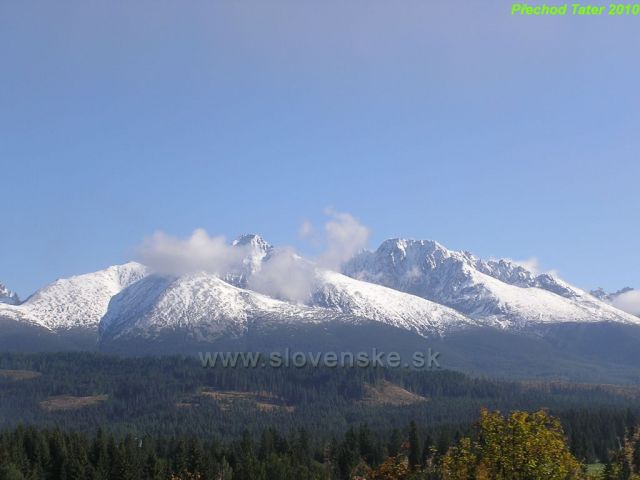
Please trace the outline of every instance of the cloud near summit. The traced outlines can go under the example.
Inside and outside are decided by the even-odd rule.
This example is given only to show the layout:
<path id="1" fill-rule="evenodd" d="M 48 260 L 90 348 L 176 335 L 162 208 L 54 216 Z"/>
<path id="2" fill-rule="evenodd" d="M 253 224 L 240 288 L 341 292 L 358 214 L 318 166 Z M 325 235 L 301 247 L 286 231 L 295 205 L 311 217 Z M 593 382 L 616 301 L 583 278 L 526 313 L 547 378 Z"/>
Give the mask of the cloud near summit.
<path id="1" fill-rule="evenodd" d="M 626 292 L 619 295 L 611 302 L 613 306 L 629 313 L 636 315 L 640 315 L 640 290 L 631 290 Z"/>
<path id="2" fill-rule="evenodd" d="M 141 246 L 137 248 L 139 260 L 157 273 L 172 275 L 180 275 L 202 271 L 219 275 L 233 269 L 241 262 L 245 254 L 245 248 L 237 248 L 227 243 L 224 236 L 210 236 L 204 229 L 198 228 L 188 237 L 183 239 L 169 235 L 163 232 L 157 232 L 145 239 Z"/>
<path id="3" fill-rule="evenodd" d="M 327 209 L 324 214 L 328 217 L 324 225 L 320 238 L 313 237 L 315 230 L 309 220 L 303 223 L 299 232 L 300 236 L 315 243 L 320 243 L 324 247 L 321 253 L 312 261 L 306 260 L 298 255 L 292 247 L 275 248 L 269 255 L 269 261 L 263 262 L 248 280 L 249 287 L 262 293 L 279 298 L 302 303 L 308 299 L 315 274 L 314 262 L 318 267 L 339 270 L 341 265 L 359 251 L 366 247 L 369 239 L 369 229 L 361 223 L 351 214 Z M 162 232 L 157 232 L 145 239 L 137 250 L 138 260 L 159 274 L 179 276 L 185 274 L 203 271 L 220 276 L 242 270 L 252 252 L 250 245 L 234 245 L 228 242 L 224 236 L 210 236 L 204 229 L 198 228 L 187 238 L 181 238 Z"/>

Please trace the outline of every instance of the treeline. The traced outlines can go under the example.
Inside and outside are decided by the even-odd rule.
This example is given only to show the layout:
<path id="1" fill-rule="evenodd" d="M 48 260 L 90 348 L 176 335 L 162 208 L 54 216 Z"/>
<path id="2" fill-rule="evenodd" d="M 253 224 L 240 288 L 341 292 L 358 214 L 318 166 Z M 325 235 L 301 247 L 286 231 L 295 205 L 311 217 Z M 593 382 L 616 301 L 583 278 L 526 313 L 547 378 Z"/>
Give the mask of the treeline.
<path id="1" fill-rule="evenodd" d="M 119 439 L 100 430 L 92 437 L 76 433 L 64 432 L 58 429 L 40 430 L 33 427 L 20 427 L 0 435 L 0 480 L 40 479 L 61 480 L 148 480 L 191 479 L 247 480 L 260 479 L 316 479 L 332 478 L 328 468 L 315 458 L 309 449 L 307 433 L 303 430 L 289 438 L 281 437 L 275 430 L 265 430 L 257 443 L 247 431 L 239 441 L 224 445 L 216 441 L 207 441 L 194 437 L 159 439 L 148 437 L 140 438 L 129 435 Z"/>
<path id="2" fill-rule="evenodd" d="M 466 436 L 459 437 L 451 443 L 443 437 L 436 439 L 424 434 L 422 427 L 412 421 L 405 429 L 395 430 L 383 441 L 365 425 L 349 428 L 342 439 L 319 443 L 303 427 L 284 436 L 274 429 L 266 429 L 254 437 L 246 430 L 238 440 L 226 443 L 192 437 L 163 438 L 126 436 L 120 439 L 100 429 L 92 436 L 53 429 L 38 429 L 34 427 L 20 427 L 0 434 L 0 480 L 95 480 L 302 480 L 306 479 L 349 480 L 576 480 L 591 478 L 602 480 L 633 480 L 640 471 L 640 429 L 630 430 L 622 448 L 611 454 L 603 473 L 588 477 L 586 466 L 570 452 L 560 421 L 543 411 L 531 413 L 516 411 L 504 416 L 499 413 L 483 410 L 478 421 Z"/>
<path id="3" fill-rule="evenodd" d="M 203 368 L 197 359 L 175 357 L 127 359 L 92 353 L 65 353 L 61 354 L 0 354 L 0 369 L 22 370 L 39 373 L 36 378 L 21 380 L 0 375 L 0 429 L 7 430 L 26 425 L 93 437 L 100 425 L 117 444 L 129 436 L 136 439 L 189 438 L 204 442 L 236 442 L 246 434 L 257 444 L 264 431 L 274 431 L 291 443 L 291 433 L 304 429 L 316 462 L 322 462 L 322 452 L 352 428 L 359 430 L 365 424 L 372 443 L 365 456 L 377 462 L 396 450 L 399 439 L 407 437 L 407 426 L 412 419 L 417 423 L 422 443 L 435 445 L 441 453 L 458 439 L 470 433 L 482 407 L 506 412 L 514 410 L 534 411 L 543 408 L 561 419 L 571 452 L 583 462 L 606 461 L 609 451 L 618 449 L 624 438 L 640 417 L 639 394 L 634 389 L 562 384 L 531 384 L 470 377 L 457 372 L 370 368 Z M 421 402 L 393 405 L 371 396 L 370 386 L 393 384 L 423 398 Z M 94 405 L 72 410 L 53 410 L 42 407 L 49 399 L 60 395 L 101 396 L 107 399 Z M 202 390 L 267 393 L 275 400 L 267 409 L 248 399 L 225 403 L 203 394 Z"/>

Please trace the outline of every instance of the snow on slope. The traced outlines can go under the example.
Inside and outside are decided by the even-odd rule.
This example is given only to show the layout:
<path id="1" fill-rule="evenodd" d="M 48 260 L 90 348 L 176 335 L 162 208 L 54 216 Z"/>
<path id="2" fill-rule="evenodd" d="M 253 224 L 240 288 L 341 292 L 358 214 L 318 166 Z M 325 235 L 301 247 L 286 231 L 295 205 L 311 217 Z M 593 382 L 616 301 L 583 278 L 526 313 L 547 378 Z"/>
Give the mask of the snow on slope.
<path id="1" fill-rule="evenodd" d="M 564 297 L 571 298 L 582 296 L 585 292 L 549 274 L 545 273 L 537 275 L 524 267 L 511 261 L 503 259 L 486 261 L 481 259 L 477 259 L 471 254 L 467 252 L 461 252 L 465 259 L 479 271 L 505 283 L 520 287 L 537 287 L 557 294 Z"/>
<path id="2" fill-rule="evenodd" d="M 376 321 L 413 331 L 426 336 L 440 334 L 463 326 L 469 323 L 465 317 L 450 309 L 417 297 L 383 287 L 358 281 L 334 272 L 318 271 L 317 288 L 310 304 L 304 305 L 275 299 L 253 291 L 235 287 L 215 276 L 204 272 L 174 277 L 149 276 L 127 288 L 113 298 L 107 313 L 100 324 L 100 337 L 112 339 L 129 335 L 150 338 L 167 331 L 186 331 L 199 340 L 212 340 L 221 335 L 241 336 L 246 331 L 250 321 L 259 321 L 262 325 L 271 324 L 278 325 L 333 321 L 356 323 L 366 320 Z"/>
<path id="3" fill-rule="evenodd" d="M 199 340 L 213 339 L 222 334 L 240 335 L 246 331 L 249 321 L 259 319 L 265 322 L 314 322 L 330 320 L 336 316 L 331 310 L 306 307 L 274 299 L 258 293 L 233 286 L 212 274 L 202 272 L 175 277 L 149 276 L 127 288 L 113 298 L 107 313 L 100 324 L 101 337 L 116 338 L 128 334 L 152 337 L 163 331 L 183 330 L 191 333 Z"/>
<path id="4" fill-rule="evenodd" d="M 252 321 L 273 324 L 336 321 L 356 323 L 367 320 L 383 323 L 427 336 L 439 336 L 468 327 L 488 325 L 506 328 L 522 328 L 542 323 L 610 321 L 639 324 L 640 320 L 550 275 L 536 275 L 523 267 L 505 260 L 483 261 L 466 252 L 451 251 L 432 241 L 387 240 L 374 252 L 362 252 L 344 266 L 346 275 L 318 268 L 310 262 L 295 255 L 283 263 L 280 253 L 257 235 L 244 235 L 234 242 L 234 246 L 245 250 L 245 260 L 220 278 L 212 274 L 194 273 L 176 277 L 149 275 L 145 266 L 136 263 L 114 266 L 101 271 L 56 281 L 40 290 L 20 305 L 0 304 L 0 316 L 43 326 L 54 331 L 66 330 L 77 327 L 100 328 L 101 335 L 113 338 L 127 334 L 152 337 L 162 331 L 185 331 L 199 339 L 214 338 L 222 334 L 241 335 Z M 291 297 L 291 288 L 273 288 L 281 280 L 302 288 L 304 295 Z"/>
<path id="5" fill-rule="evenodd" d="M 482 323 L 507 328 L 522 328 L 531 323 L 589 322 L 610 321 L 626 323 L 639 323 L 638 319 L 598 300 L 585 292 L 549 275 L 536 276 L 522 267 L 507 261 L 485 262 L 466 252 L 451 251 L 436 242 L 396 239 L 386 241 L 374 252 L 362 252 L 344 266 L 344 273 L 354 278 L 382 285 L 419 296 L 450 307 Z"/>
<path id="6" fill-rule="evenodd" d="M 474 324 L 470 319 L 450 308 L 419 297 L 371 283 L 359 281 L 335 272 L 324 270 L 318 270 L 316 282 L 311 302 L 312 305 L 335 309 L 341 312 L 376 321 L 415 332 L 424 336 L 441 335 L 470 326 Z"/>
<path id="7" fill-rule="evenodd" d="M 434 242 L 387 241 L 374 253 L 363 253 L 347 265 L 346 271 L 356 278 L 318 268 L 303 258 L 276 250 L 257 235 L 247 235 L 234 242 L 236 246 L 247 249 L 247 258 L 238 271 L 219 277 L 204 273 L 173 277 L 150 276 L 126 289 L 114 298 L 101 324 L 102 335 L 107 337 L 133 334 L 148 337 L 167 330 L 184 330 L 201 339 L 212 338 L 222 334 L 241 335 L 252 320 L 276 323 L 319 322 L 338 319 L 343 322 L 375 321 L 414 332 L 424 336 L 438 336 L 469 327 L 486 325 L 507 328 L 522 328 L 540 323 L 613 321 L 630 322 L 631 317 L 551 276 L 537 276 L 522 267 L 506 261 L 484 262 L 465 252 L 452 252 Z M 308 294 L 290 296 L 291 289 L 276 284 L 284 281 L 292 281 Z M 283 264 L 285 277 L 270 274 L 274 271 L 280 272 Z M 266 281 L 255 281 L 266 273 Z M 247 285 L 260 291 L 248 290 Z"/>
<path id="8" fill-rule="evenodd" d="M 425 336 L 440 335 L 469 326 L 472 322 L 467 318 L 454 310 L 419 297 L 371 283 L 359 281 L 339 273 L 320 268 L 310 261 L 301 257 L 287 249 L 277 251 L 258 236 L 245 236 L 254 242 L 254 248 L 249 251 L 249 257 L 254 260 L 251 271 L 247 273 L 244 279 L 249 288 L 282 300 L 313 307 L 328 309 L 344 314 L 345 318 L 354 317 L 383 323 L 415 332 Z"/>
<path id="9" fill-rule="evenodd" d="M 43 326 L 51 330 L 66 330 L 77 327 L 86 328 L 96 328 L 101 318 L 106 312 L 110 299 L 124 288 L 147 275 L 146 266 L 133 262 L 121 265 L 112 266 L 100 271 L 76 276 L 66 279 L 59 279 L 39 290 L 20 305 L 11 306 L 0 305 L 0 316 Z"/>

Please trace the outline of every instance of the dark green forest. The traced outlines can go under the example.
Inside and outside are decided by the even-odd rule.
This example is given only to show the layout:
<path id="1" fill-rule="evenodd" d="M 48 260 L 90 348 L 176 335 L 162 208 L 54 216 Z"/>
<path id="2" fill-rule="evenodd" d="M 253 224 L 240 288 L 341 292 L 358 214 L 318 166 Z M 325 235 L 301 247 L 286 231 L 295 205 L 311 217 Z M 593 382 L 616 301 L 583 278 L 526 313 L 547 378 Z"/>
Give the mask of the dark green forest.
<path id="1" fill-rule="evenodd" d="M 0 356 L 0 458 L 3 478 L 172 478 L 186 478 L 197 473 L 202 478 L 348 478 L 360 463 L 374 467 L 414 445 L 414 455 L 426 462 L 429 457 L 442 456 L 462 438 L 472 434 L 482 408 L 504 412 L 545 410 L 560 420 L 570 452 L 582 463 L 607 462 L 619 450 L 640 419 L 640 389 L 631 386 L 581 385 L 562 382 L 520 382 L 471 377 L 457 372 L 374 368 L 204 368 L 197 359 L 176 357 L 122 358 L 93 353 L 62 353 L 58 354 L 4 354 Z"/>

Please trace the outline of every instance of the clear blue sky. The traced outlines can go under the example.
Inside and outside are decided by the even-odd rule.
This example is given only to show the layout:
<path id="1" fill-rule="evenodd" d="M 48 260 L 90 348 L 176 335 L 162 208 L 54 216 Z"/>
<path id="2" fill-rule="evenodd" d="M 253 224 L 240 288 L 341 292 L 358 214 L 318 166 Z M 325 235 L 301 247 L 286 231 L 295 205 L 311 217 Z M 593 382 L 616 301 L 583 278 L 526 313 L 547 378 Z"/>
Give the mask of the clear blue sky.
<path id="1" fill-rule="evenodd" d="M 565 279 L 584 287 L 640 286 L 640 101 L 640 18 L 511 18 L 508 2 L 335 0 L 71 2 L 4 1 L 0 3 L 0 164 L 2 209 L 0 227 L 0 279 L 24 296 L 54 278 L 90 271 L 131 258 L 133 248 L 156 229 L 182 237 L 198 227 L 231 237 L 243 232 L 261 232 L 270 242 L 307 248 L 296 237 L 302 219 L 320 222 L 326 206 L 353 214 L 372 230 L 371 247 L 393 236 L 436 239 L 451 248 L 466 249 L 484 257 L 538 258 L 543 267 L 557 269 Z"/>

